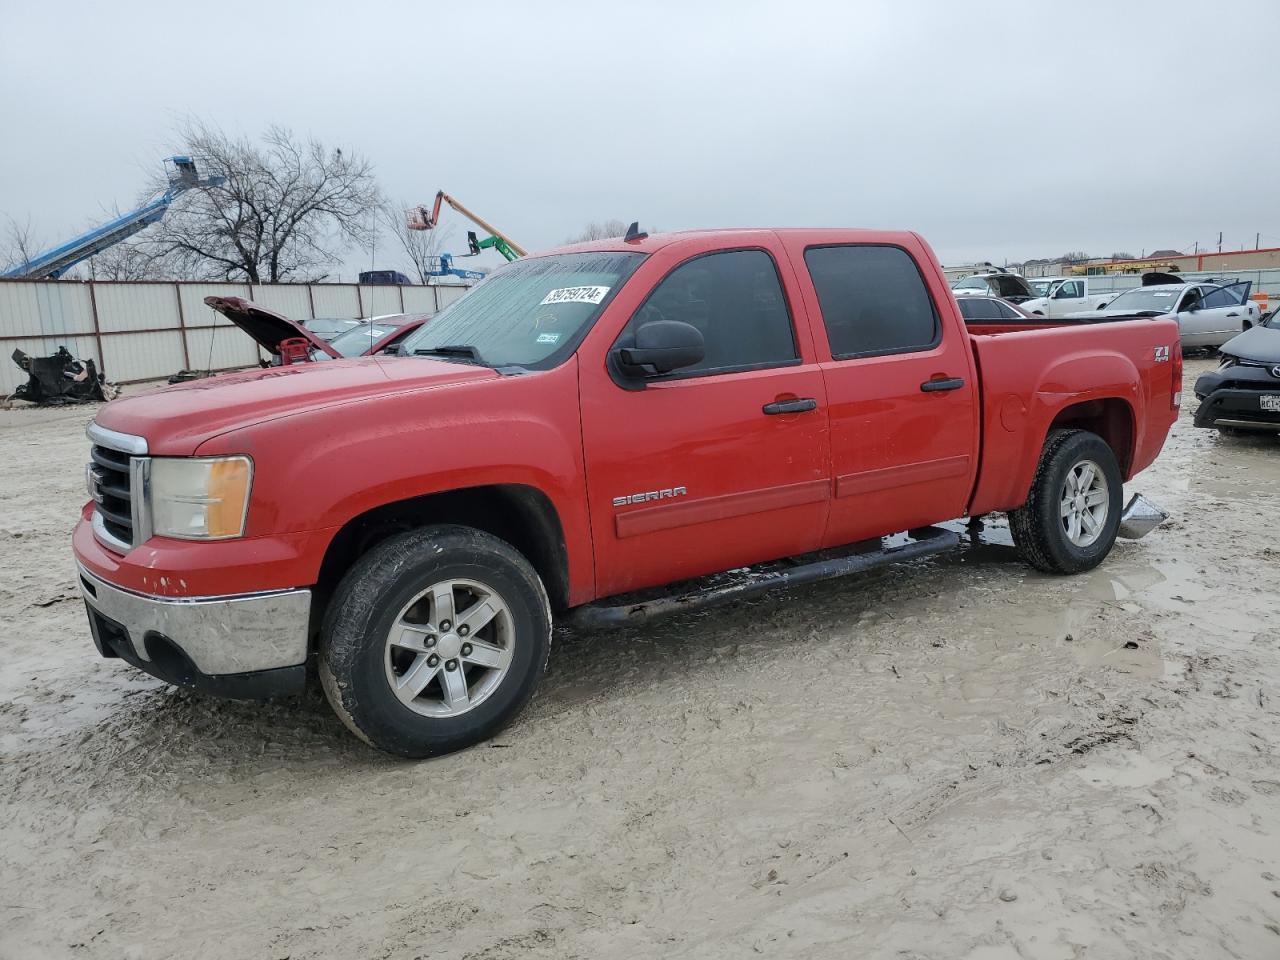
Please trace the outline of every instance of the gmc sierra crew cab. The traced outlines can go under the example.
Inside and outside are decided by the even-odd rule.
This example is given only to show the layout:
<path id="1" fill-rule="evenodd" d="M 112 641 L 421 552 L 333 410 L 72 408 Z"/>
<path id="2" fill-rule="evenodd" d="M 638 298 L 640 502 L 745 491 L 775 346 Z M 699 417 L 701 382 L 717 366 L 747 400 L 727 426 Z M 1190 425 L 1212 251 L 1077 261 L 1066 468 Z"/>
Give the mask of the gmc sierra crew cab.
<path id="1" fill-rule="evenodd" d="M 565 247 L 507 264 L 407 338 L 398 354 L 260 369 L 177 385 L 105 405 L 89 428 L 88 501 L 73 539 L 95 646 L 160 678 L 225 696 L 258 697 L 298 692 L 313 671 L 342 721 L 367 742 L 397 755 L 424 758 L 488 738 L 528 703 L 549 656 L 553 617 L 575 616 L 584 623 L 624 622 L 777 584 L 834 575 L 953 547 L 959 535 L 933 524 L 1007 510 L 1017 550 L 1033 567 L 1056 574 L 1084 571 L 1101 562 L 1125 527 L 1142 532 L 1161 518 L 1140 498 L 1122 508 L 1122 485 L 1156 458 L 1180 407 L 1181 363 L 1177 324 L 1168 318 L 1062 322 L 1030 317 L 965 325 L 932 250 L 914 233 L 832 229 L 747 229 L 642 235 Z M 710 575 L 786 558 L 798 559 L 732 586 Z"/>

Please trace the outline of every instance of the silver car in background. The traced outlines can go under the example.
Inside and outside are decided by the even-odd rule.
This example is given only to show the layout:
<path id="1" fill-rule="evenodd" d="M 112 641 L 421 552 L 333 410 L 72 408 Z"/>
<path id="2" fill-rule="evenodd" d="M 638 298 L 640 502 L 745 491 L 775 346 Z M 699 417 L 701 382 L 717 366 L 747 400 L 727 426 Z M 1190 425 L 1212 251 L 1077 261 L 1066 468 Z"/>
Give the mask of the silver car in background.
<path id="1" fill-rule="evenodd" d="M 1248 298 L 1253 283 L 1245 281 L 1229 283 L 1198 282 L 1186 283 L 1158 283 L 1130 289 L 1121 293 L 1103 309 L 1068 314 L 1068 318 L 1105 318 L 1109 316 L 1173 316 L 1179 323 L 1182 347 L 1217 347 L 1260 322 L 1260 309 Z"/>

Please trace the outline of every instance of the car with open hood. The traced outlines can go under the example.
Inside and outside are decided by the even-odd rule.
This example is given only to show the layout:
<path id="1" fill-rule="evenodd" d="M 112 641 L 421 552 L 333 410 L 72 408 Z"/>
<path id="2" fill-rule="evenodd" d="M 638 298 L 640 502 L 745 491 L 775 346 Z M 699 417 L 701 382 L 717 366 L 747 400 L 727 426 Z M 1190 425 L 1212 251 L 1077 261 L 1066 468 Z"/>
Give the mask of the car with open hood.
<path id="1" fill-rule="evenodd" d="M 1004 271 L 996 271 L 988 273 L 975 274 L 958 281 L 952 285 L 953 294 L 958 297 L 975 295 L 982 296 L 993 296 L 1017 304 L 1033 299 L 1037 296 L 1036 292 L 1024 277 Z"/>
<path id="2" fill-rule="evenodd" d="M 1218 369 L 1204 374 L 1197 379 L 1194 390 L 1201 403 L 1194 416 L 1195 426 L 1216 429 L 1223 433 L 1251 431 L 1280 431 L 1280 314 L 1275 314 L 1265 322 L 1239 334 L 1220 347 L 1222 362 Z"/>
<path id="3" fill-rule="evenodd" d="M 1217 347 L 1258 323 L 1260 316 L 1259 307 L 1248 298 L 1252 285 L 1251 281 L 1235 282 L 1164 282 L 1147 280 L 1148 275 L 1143 278 L 1143 285 L 1123 291 L 1100 310 L 1074 312 L 1067 315 L 1071 319 L 1100 319 L 1123 316 L 1172 316 L 1178 323 L 1183 348 Z"/>
<path id="4" fill-rule="evenodd" d="M 224 316 L 254 340 L 270 357 L 269 366 L 372 355 L 390 349 L 431 318 L 425 314 L 394 314 L 353 321 L 351 326 L 330 339 L 279 313 L 244 298 L 209 296 L 204 301 L 208 306 Z"/>

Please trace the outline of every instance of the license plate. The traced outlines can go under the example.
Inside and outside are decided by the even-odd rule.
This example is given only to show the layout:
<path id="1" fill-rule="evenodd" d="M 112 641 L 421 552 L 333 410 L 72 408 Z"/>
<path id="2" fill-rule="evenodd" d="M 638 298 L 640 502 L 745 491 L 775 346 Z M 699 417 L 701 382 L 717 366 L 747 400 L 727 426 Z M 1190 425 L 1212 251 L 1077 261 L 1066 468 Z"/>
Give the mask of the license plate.
<path id="1" fill-rule="evenodd" d="M 1280 413 L 1280 395 L 1263 395 L 1259 397 L 1259 406 L 1262 411 Z"/>

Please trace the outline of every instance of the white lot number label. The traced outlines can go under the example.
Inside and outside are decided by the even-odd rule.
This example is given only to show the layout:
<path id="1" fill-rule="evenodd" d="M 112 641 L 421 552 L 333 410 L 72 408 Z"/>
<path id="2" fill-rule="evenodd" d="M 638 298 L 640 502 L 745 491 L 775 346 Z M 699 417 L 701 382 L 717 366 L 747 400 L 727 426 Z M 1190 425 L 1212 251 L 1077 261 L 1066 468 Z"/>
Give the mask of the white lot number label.
<path id="1" fill-rule="evenodd" d="M 1259 399 L 1260 410 L 1280 413 L 1280 395 L 1262 395 Z"/>
<path id="2" fill-rule="evenodd" d="M 560 288 L 551 290 L 539 304 L 543 305 L 578 302 L 584 303 L 598 304 L 603 300 L 610 288 L 603 286 L 580 286 L 578 287 Z"/>

